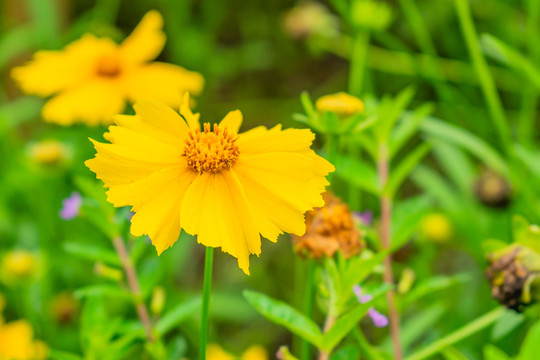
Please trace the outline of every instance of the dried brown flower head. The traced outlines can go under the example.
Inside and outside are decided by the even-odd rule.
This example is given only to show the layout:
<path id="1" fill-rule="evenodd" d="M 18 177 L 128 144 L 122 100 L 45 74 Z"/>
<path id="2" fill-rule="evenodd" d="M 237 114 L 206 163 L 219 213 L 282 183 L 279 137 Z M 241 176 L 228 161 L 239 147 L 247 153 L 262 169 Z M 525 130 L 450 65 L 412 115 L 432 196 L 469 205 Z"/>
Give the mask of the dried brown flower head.
<path id="1" fill-rule="evenodd" d="M 339 250 L 345 258 L 349 258 L 360 253 L 364 245 L 359 232 L 354 223 L 352 215 L 347 205 L 330 193 L 325 193 L 323 196 L 325 200 L 325 206 L 312 210 L 306 214 L 306 233 L 302 236 L 293 236 L 293 244 L 296 252 L 303 256 L 308 256 L 312 258 L 318 259 L 324 256 L 331 257 Z"/>

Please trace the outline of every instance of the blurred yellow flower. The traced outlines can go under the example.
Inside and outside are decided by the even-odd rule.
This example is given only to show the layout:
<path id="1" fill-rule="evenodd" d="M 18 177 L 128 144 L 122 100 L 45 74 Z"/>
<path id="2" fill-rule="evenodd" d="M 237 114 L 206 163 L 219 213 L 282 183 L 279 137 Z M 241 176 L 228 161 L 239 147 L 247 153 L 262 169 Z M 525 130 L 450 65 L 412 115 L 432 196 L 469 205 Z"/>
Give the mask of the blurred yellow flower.
<path id="1" fill-rule="evenodd" d="M 23 250 L 15 250 L 5 255 L 2 259 L 2 269 L 9 277 L 14 278 L 18 278 L 27 277 L 35 273 L 37 265 L 37 259 L 35 255 L 27 251 Z"/>
<path id="2" fill-rule="evenodd" d="M 23 320 L 16 321 L 4 324 L 0 323 L 0 360 L 37 360 L 46 359 L 48 351 L 47 347 L 43 342 L 32 339 L 34 336 L 32 328 L 28 322 Z"/>
<path id="3" fill-rule="evenodd" d="M 239 267 L 249 275 L 249 255 L 261 253 L 261 235 L 274 243 L 283 231 L 300 235 L 305 232 L 304 212 L 325 204 L 321 194 L 328 183 L 324 176 L 334 170 L 333 166 L 310 149 L 314 136 L 310 130 L 282 129 L 280 124 L 271 129 L 260 126 L 242 134 L 237 134 L 243 118 L 240 110 L 232 111 L 218 124 L 205 123 L 201 132 L 198 114 L 193 114 L 189 108 L 189 97 L 187 93 L 179 115 L 164 104 L 147 101 L 135 104 L 136 116 L 116 116 L 116 126 L 111 126 L 104 136 L 111 144 L 93 142 L 97 151 L 96 157 L 85 163 L 108 188 L 108 201 L 117 206 L 132 206 L 131 233 L 136 236 L 149 235 L 159 254 L 175 243 L 182 228 L 189 234 L 196 235 L 199 243 L 211 247 L 217 247 L 237 258 Z"/>
<path id="4" fill-rule="evenodd" d="M 447 216 L 443 214 L 437 213 L 433 213 L 425 216 L 422 220 L 420 224 L 420 234 L 425 238 L 432 241 L 439 243 L 443 243 L 447 241 L 452 237 L 453 233 L 453 228 L 451 223 Z"/>
<path id="5" fill-rule="evenodd" d="M 31 145 L 29 149 L 29 155 L 35 162 L 46 165 L 56 164 L 62 160 L 66 157 L 67 151 L 66 147 L 61 142 L 54 140 L 45 140 Z"/>
<path id="6" fill-rule="evenodd" d="M 364 105 L 362 101 L 358 98 L 354 96 L 348 94 L 344 92 L 339 92 L 339 93 L 327 95 L 320 97 L 316 102 L 316 109 L 320 112 L 333 112 L 339 115 L 344 117 L 353 115 L 364 112 Z"/>
<path id="7" fill-rule="evenodd" d="M 60 51 L 38 51 L 29 63 L 13 69 L 12 76 L 24 92 L 44 97 L 55 95 L 43 106 L 42 115 L 45 120 L 68 126 L 77 120 L 92 125 L 96 125 L 101 122 L 109 124 L 113 115 L 123 112 L 127 100 L 134 102 L 139 99 L 155 99 L 172 106 L 178 105 L 183 93 L 187 91 L 197 94 L 202 91 L 203 79 L 199 73 L 189 71 L 176 65 L 150 61 L 156 58 L 163 48 L 166 38 L 162 30 L 164 18 L 156 11 L 149 11 L 132 33 L 119 45 L 108 38 L 98 38 L 91 34 L 86 34 Z"/>
<path id="8" fill-rule="evenodd" d="M 254 345 L 250 347 L 240 356 L 235 356 L 227 352 L 218 345 L 216 344 L 210 344 L 207 348 L 207 360 L 264 360 L 268 360 L 268 355 L 266 351 L 263 347 L 258 345 Z"/>

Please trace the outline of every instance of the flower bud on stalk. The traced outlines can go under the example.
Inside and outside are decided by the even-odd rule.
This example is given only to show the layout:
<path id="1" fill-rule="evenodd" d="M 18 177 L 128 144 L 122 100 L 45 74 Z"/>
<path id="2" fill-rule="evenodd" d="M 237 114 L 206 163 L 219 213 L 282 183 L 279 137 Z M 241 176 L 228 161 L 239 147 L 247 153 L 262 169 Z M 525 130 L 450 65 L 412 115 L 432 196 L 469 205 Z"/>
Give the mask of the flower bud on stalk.
<path id="1" fill-rule="evenodd" d="M 493 298 L 494 298 L 504 305 L 519 312 L 526 306 L 540 299 L 540 254 L 526 246 L 519 244 L 513 244 L 503 249 L 488 255 L 489 266 L 486 273 L 491 285 Z"/>

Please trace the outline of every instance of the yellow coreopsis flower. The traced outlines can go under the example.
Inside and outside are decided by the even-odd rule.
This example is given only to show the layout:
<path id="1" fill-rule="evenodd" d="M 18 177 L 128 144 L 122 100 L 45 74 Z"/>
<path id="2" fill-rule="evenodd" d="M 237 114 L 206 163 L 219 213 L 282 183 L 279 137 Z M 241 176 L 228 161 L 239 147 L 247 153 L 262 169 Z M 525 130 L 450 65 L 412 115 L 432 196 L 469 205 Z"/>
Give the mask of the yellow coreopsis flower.
<path id="1" fill-rule="evenodd" d="M 91 34 L 86 34 L 60 51 L 38 51 L 30 63 L 13 69 L 12 76 L 24 92 L 44 97 L 55 95 L 43 106 L 42 115 L 45 120 L 68 126 L 77 120 L 95 126 L 100 122 L 109 123 L 114 115 L 123 112 L 127 99 L 132 103 L 141 98 L 158 100 L 174 107 L 179 103 L 183 93 L 187 91 L 198 94 L 203 88 L 203 77 L 198 73 L 189 71 L 179 66 L 158 62 L 149 62 L 157 57 L 163 48 L 166 38 L 162 30 L 164 18 L 156 11 L 149 11 L 132 33 L 119 45 L 108 38 L 98 38 Z"/>
<path id="2" fill-rule="evenodd" d="M 16 321 L 4 324 L 0 323 L 0 360 L 37 360 L 46 359 L 48 350 L 46 346 L 43 342 L 34 340 L 33 329 L 27 321 L 23 320 Z"/>
<path id="3" fill-rule="evenodd" d="M 263 347 L 258 345 L 254 345 L 250 347 L 240 356 L 236 356 L 231 354 L 226 351 L 220 346 L 216 344 L 210 344 L 207 348 L 207 359 L 210 360 L 268 360 L 268 355 L 266 351 Z"/>
<path id="4" fill-rule="evenodd" d="M 232 111 L 218 124 L 205 123 L 201 131 L 198 114 L 193 114 L 189 108 L 189 97 L 187 93 L 179 114 L 159 102 L 146 101 L 135 104 L 136 116 L 117 116 L 105 137 L 111 144 L 94 142 L 97 153 L 94 159 L 88 160 L 86 164 L 108 188 L 108 201 L 117 206 L 131 206 L 135 214 L 131 221 L 131 233 L 137 236 L 148 235 L 160 254 L 177 240 L 182 227 L 188 234 L 197 235 L 198 242 L 206 246 L 218 247 L 237 258 L 239 267 L 249 275 L 249 254 L 261 254 L 261 236 L 275 242 L 279 234 L 286 232 L 302 235 L 305 231 L 304 212 L 325 204 L 322 195 L 328 182 L 324 178 L 334 167 L 310 149 L 314 136 L 310 130 L 282 129 L 280 125 L 270 129 L 261 126 L 244 133 L 237 134 L 243 118 L 240 110 Z"/>
<path id="5" fill-rule="evenodd" d="M 347 93 L 343 92 L 339 92 L 339 93 L 327 95 L 320 97 L 316 102 L 316 109 L 321 112 L 329 111 L 345 117 L 364 112 L 364 105 L 362 101 L 358 98 Z"/>

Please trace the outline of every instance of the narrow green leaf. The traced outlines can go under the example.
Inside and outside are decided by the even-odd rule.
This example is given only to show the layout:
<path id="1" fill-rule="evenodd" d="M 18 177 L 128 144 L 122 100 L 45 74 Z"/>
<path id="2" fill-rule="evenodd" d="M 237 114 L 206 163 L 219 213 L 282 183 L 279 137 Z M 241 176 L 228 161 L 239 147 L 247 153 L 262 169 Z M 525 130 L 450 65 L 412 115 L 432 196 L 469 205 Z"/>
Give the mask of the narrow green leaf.
<path id="1" fill-rule="evenodd" d="M 408 293 L 405 296 L 402 303 L 404 308 L 409 305 L 416 302 L 423 297 L 434 292 L 443 290 L 456 285 L 461 284 L 470 280 L 472 278 L 467 274 L 455 274 L 457 275 L 447 276 L 440 275 L 438 276 L 433 276 L 430 278 L 425 280 L 417 285 Z"/>
<path id="2" fill-rule="evenodd" d="M 195 297 L 187 300 L 181 303 L 172 309 L 168 311 L 163 315 L 155 326 L 155 331 L 160 337 L 166 335 L 170 331 L 175 328 L 186 319 L 200 310 L 201 302 L 200 297 Z"/>
<path id="3" fill-rule="evenodd" d="M 79 355 L 53 349 L 49 349 L 49 358 L 52 360 L 83 360 L 83 358 Z"/>
<path id="4" fill-rule="evenodd" d="M 336 174 L 348 182 L 361 188 L 373 194 L 379 194 L 379 185 L 377 173 L 374 168 L 362 161 L 350 158 L 340 154 L 336 154 L 334 162 L 336 169 Z"/>
<path id="5" fill-rule="evenodd" d="M 320 348 L 322 343 L 322 334 L 316 323 L 287 304 L 269 297 L 263 294 L 257 292 L 246 290 L 243 293 L 247 301 L 259 312 L 268 319 L 277 324 L 285 327 L 293 333 L 312 343 L 315 346 Z"/>
<path id="6" fill-rule="evenodd" d="M 507 178 L 509 178 L 509 171 L 506 163 L 499 153 L 484 141 L 478 137 L 463 129 L 432 117 L 428 117 L 421 125 L 421 130 L 428 135 L 448 141 L 457 145 L 467 150 L 472 155 L 486 164 L 491 168 Z"/>
<path id="7" fill-rule="evenodd" d="M 125 290 L 115 285 L 105 285 L 101 284 L 99 285 L 92 285 L 84 287 L 77 289 L 74 293 L 75 298 L 97 297 L 113 297 L 119 298 L 132 299 L 132 294 Z"/>
<path id="8" fill-rule="evenodd" d="M 540 354 L 540 341 L 539 343 L 540 335 L 540 321 L 537 321 L 529 330 L 525 339 L 521 347 L 519 355 L 517 359 L 520 360 L 534 360 L 538 359 L 538 355 Z"/>
<path id="9" fill-rule="evenodd" d="M 416 110 L 405 115 L 391 133 L 389 142 L 390 158 L 392 158 L 415 133 L 423 121 L 433 110 L 433 105 L 428 103 L 421 106 Z"/>
<path id="10" fill-rule="evenodd" d="M 511 358 L 503 352 L 503 351 L 491 344 L 488 344 L 484 347 L 483 352 L 484 356 L 484 360 L 511 360 Z"/>
<path id="11" fill-rule="evenodd" d="M 438 141 L 433 143 L 433 153 L 438 160 L 439 165 L 444 169 L 445 173 L 461 191 L 464 194 L 468 194 L 474 182 L 476 175 L 476 171 L 475 166 L 464 151 L 453 144 L 448 143 L 444 141 Z"/>
<path id="12" fill-rule="evenodd" d="M 122 266 L 121 262 L 118 256 L 114 251 L 96 246 L 89 245 L 80 243 L 71 242 L 67 242 L 62 245 L 63 250 L 72 255 L 77 256 L 81 258 L 93 261 L 101 261 L 101 262 L 116 266 Z"/>
<path id="13" fill-rule="evenodd" d="M 491 335 L 491 341 L 499 341 L 514 330 L 515 330 L 524 322 L 525 318 L 523 315 L 512 311 L 507 311 L 500 317 L 494 325 Z"/>
<path id="14" fill-rule="evenodd" d="M 372 300 L 362 304 L 357 305 L 354 309 L 337 319 L 333 326 L 323 335 L 322 342 L 320 348 L 326 351 L 331 352 L 335 347 L 358 323 L 366 314 L 373 305 L 373 302 L 388 291 L 392 286 L 385 284 L 372 294 L 373 296 Z"/>
<path id="15" fill-rule="evenodd" d="M 313 117 L 316 115 L 316 111 L 314 107 L 308 92 L 304 91 L 305 92 L 302 92 L 300 97 L 304 110 L 306 113 L 308 117 Z"/>
<path id="16" fill-rule="evenodd" d="M 540 163 L 538 160 L 540 157 L 540 152 L 537 151 L 535 152 L 528 150 L 521 145 L 516 143 L 515 148 L 515 152 L 518 158 L 530 171 L 534 176 L 540 179 Z"/>
<path id="17" fill-rule="evenodd" d="M 350 264 L 342 276 L 342 289 L 343 293 L 340 297 L 343 304 L 353 295 L 353 286 L 362 282 L 373 270 L 377 265 L 381 263 L 390 252 L 390 250 L 380 252 L 368 259 L 363 259 L 359 258 Z"/>
<path id="18" fill-rule="evenodd" d="M 428 153 L 431 149 L 431 143 L 424 143 L 419 146 L 403 159 L 397 167 L 391 171 L 391 174 L 388 182 L 383 191 L 383 193 L 387 194 L 388 196 L 393 197 L 400 186 L 405 180 L 411 172 L 418 164 Z"/>
<path id="19" fill-rule="evenodd" d="M 441 351 L 441 353 L 446 360 L 468 360 L 461 352 L 454 347 L 448 347 Z"/>

